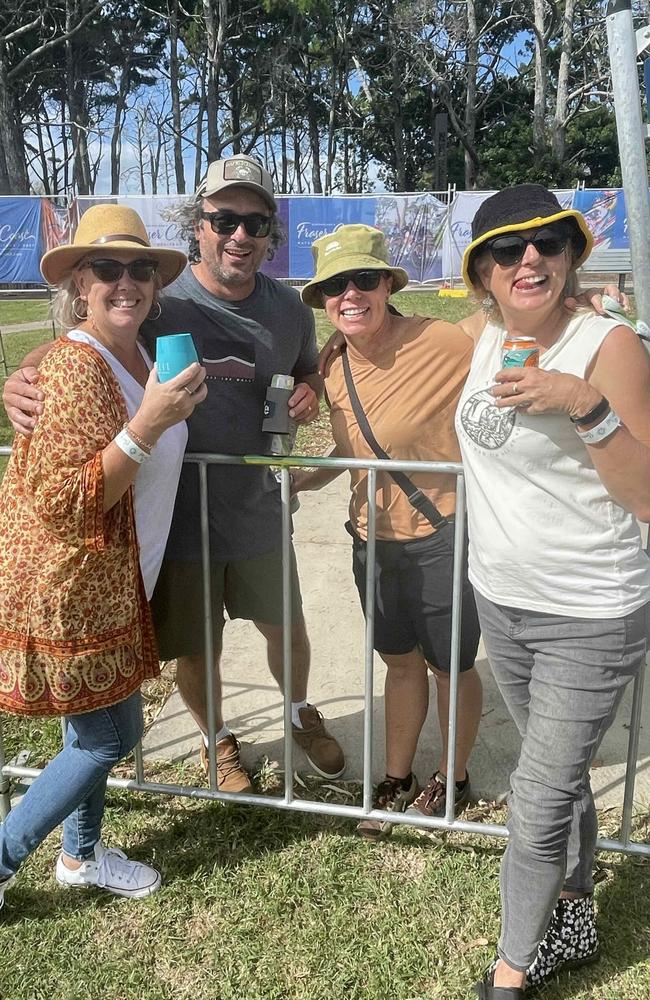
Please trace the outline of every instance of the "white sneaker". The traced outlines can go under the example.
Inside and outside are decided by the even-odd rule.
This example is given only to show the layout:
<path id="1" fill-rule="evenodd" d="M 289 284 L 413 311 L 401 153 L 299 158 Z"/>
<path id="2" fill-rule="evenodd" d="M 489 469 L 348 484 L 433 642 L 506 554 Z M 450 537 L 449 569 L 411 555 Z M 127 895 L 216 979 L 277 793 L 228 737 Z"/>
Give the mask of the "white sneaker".
<path id="1" fill-rule="evenodd" d="M 63 862 L 63 855 L 59 856 L 56 867 L 56 881 L 63 886 L 78 888 L 94 887 L 101 888 L 118 895 L 131 898 L 143 898 L 155 892 L 161 886 L 161 877 L 159 872 L 146 864 L 129 860 L 121 850 L 104 848 L 100 841 L 95 846 L 93 856 L 84 861 L 78 869 L 72 870 L 66 867 Z"/>
<path id="2" fill-rule="evenodd" d="M 0 910 L 4 905 L 4 896 L 6 891 L 11 887 L 15 880 L 16 876 L 10 876 L 0 883 Z"/>

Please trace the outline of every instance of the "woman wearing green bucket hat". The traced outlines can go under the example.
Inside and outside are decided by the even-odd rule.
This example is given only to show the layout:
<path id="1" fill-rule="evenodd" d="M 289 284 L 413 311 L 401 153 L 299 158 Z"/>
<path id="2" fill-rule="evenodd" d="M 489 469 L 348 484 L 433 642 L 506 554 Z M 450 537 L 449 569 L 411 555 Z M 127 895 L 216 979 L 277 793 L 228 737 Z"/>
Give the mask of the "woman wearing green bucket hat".
<path id="1" fill-rule="evenodd" d="M 378 473 L 378 487 L 374 646 L 387 667 L 385 688 L 386 776 L 377 788 L 374 806 L 387 811 L 405 811 L 409 806 L 427 816 L 444 816 L 448 787 L 453 788 L 455 808 L 459 811 L 468 801 L 470 790 L 466 764 L 476 737 L 482 705 L 481 681 L 474 667 L 479 635 L 473 594 L 464 576 L 456 773 L 447 775 L 447 750 L 455 494 L 455 476 L 416 472 L 411 478 L 426 503 L 415 509 L 401 486 L 385 472 Z M 453 425 L 454 412 L 470 363 L 473 342 L 455 325 L 425 318 L 400 316 L 389 304 L 390 295 L 407 285 L 407 272 L 390 264 L 384 233 L 367 225 L 344 225 L 313 243 L 316 276 L 302 290 L 303 301 L 322 310 L 345 339 L 346 349 L 331 365 L 325 382 L 337 455 L 373 459 L 376 454 L 362 433 L 347 383 L 345 365 L 372 432 L 393 458 L 426 461 L 459 461 L 459 453 Z M 429 702 L 428 671 L 435 676 L 442 753 L 434 772 L 421 794 L 411 768 Z M 353 540 L 353 568 L 362 606 L 365 602 L 365 568 L 368 519 L 367 471 L 351 470 L 350 532 Z M 331 470 L 295 471 L 295 489 L 317 489 L 336 476 Z M 369 819 L 359 822 L 358 833 L 376 840 L 390 833 L 390 823 Z"/>

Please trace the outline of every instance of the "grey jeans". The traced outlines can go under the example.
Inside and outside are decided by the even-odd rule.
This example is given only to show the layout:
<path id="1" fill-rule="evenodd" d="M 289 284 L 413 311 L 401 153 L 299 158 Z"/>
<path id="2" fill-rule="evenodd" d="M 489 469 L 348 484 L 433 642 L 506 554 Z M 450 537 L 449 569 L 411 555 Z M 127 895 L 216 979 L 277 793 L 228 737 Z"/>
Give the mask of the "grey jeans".
<path id="1" fill-rule="evenodd" d="M 619 620 L 570 618 L 496 605 L 476 592 L 477 607 L 488 659 L 506 705 L 523 739 L 518 765 L 511 777 L 508 826 L 509 840 L 501 866 L 502 927 L 498 950 L 501 958 L 518 971 L 525 971 L 535 956 L 561 889 L 589 893 L 593 888 L 593 865 L 598 822 L 589 780 L 589 768 L 604 734 L 612 723 L 625 688 L 644 663 L 646 652 L 646 606 Z"/>

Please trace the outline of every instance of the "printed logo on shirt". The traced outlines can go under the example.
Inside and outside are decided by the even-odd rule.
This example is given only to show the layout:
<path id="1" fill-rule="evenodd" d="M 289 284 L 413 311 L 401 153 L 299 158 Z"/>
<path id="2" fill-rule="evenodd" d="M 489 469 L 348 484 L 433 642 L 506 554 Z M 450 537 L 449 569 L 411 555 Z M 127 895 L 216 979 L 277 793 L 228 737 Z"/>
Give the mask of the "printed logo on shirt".
<path id="1" fill-rule="evenodd" d="M 495 450 L 503 447 L 511 436 L 515 425 L 516 413 L 515 408 L 497 408 L 494 404 L 494 398 L 489 389 L 485 388 L 472 394 L 463 404 L 460 415 L 460 422 L 465 433 L 477 445 L 488 450 Z"/>
<path id="2" fill-rule="evenodd" d="M 216 379 L 228 381 L 253 381 L 255 376 L 255 364 L 233 355 L 211 359 L 203 357 L 202 362 L 206 370 L 208 379 Z"/>

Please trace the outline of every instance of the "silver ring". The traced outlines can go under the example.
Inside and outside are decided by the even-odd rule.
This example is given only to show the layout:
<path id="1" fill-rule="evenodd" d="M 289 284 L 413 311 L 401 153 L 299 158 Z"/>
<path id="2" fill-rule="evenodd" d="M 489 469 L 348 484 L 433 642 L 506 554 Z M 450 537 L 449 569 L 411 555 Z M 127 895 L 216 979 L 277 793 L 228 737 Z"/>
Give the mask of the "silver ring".
<path id="1" fill-rule="evenodd" d="M 518 384 L 515 382 L 516 383 L 512 383 L 512 394 L 518 394 L 519 390 Z"/>
<path id="2" fill-rule="evenodd" d="M 189 389 L 186 385 L 182 388 L 191 396 L 193 395 L 193 390 Z"/>

